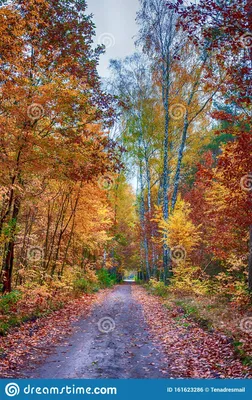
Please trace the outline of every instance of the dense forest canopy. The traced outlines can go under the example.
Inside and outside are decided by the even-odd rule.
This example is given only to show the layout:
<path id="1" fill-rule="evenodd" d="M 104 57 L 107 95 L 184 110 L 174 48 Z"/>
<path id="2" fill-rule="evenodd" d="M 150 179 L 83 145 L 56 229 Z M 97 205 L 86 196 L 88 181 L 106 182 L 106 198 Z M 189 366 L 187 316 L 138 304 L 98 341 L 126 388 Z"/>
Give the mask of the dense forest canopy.
<path id="1" fill-rule="evenodd" d="M 97 72 L 100 55 L 106 50 L 103 45 L 94 46 L 95 27 L 84 0 L 58 1 L 13 0 L 1 2 L 0 15 L 1 44 L 0 97 L 0 234 L 1 288 L 5 294 L 13 289 L 33 291 L 68 290 L 81 279 L 94 279 L 95 271 L 106 270 L 120 277 L 126 270 L 138 272 L 138 279 L 146 281 L 154 279 L 179 290 L 184 288 L 199 293 L 225 293 L 231 300 L 247 304 L 252 286 L 252 218 L 251 209 L 252 171 L 252 147 L 250 127 L 251 110 L 250 97 L 251 39 L 248 2 L 225 0 L 202 1 L 189 5 L 181 1 L 141 0 L 136 20 L 139 27 L 135 53 L 122 60 L 110 60 L 110 80 L 104 86 Z M 127 178 L 137 175 L 137 188 L 136 192 Z M 111 134 L 114 123 L 119 131 L 116 140 Z"/>
<path id="2" fill-rule="evenodd" d="M 251 9 L 246 0 L 132 0 L 130 5 L 139 6 L 134 25 L 137 31 L 132 48 L 121 59 L 116 51 L 109 63 L 106 78 L 99 76 L 102 60 L 110 58 L 108 50 L 121 40 L 112 32 L 100 33 L 103 25 L 96 27 L 89 11 L 92 1 L 80 0 L 1 0 L 0 6 L 0 377 L 65 378 L 251 378 L 251 371 L 252 217 L 251 62 L 252 58 Z M 99 1 L 96 6 L 113 31 L 115 11 L 110 1 Z M 124 3 L 116 0 L 120 15 L 115 25 L 129 38 L 133 22 L 123 15 Z M 43 359 L 58 345 L 56 358 Z"/>

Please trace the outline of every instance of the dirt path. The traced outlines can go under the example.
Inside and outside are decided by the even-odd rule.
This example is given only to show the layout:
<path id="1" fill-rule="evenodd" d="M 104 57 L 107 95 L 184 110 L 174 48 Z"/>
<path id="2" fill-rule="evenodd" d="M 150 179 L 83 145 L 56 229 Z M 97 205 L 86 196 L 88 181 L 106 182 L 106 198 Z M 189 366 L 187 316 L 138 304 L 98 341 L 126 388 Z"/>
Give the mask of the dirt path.
<path id="1" fill-rule="evenodd" d="M 39 366 L 33 366 L 30 370 L 25 372 L 24 377 L 31 378 L 121 378 L 168 378 L 169 374 L 165 369 L 166 365 L 164 355 L 160 347 L 152 342 L 140 303 L 132 297 L 132 284 L 124 284 L 115 288 L 100 305 L 95 306 L 90 316 L 77 322 L 77 332 L 67 339 L 67 343 L 56 348 L 55 352 L 51 355 Z"/>

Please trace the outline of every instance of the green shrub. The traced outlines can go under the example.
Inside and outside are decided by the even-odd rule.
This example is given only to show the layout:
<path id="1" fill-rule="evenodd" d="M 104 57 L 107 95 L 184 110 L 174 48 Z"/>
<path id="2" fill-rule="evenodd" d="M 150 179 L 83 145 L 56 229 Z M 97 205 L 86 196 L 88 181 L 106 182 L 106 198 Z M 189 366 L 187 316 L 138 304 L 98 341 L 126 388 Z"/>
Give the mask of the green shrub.
<path id="1" fill-rule="evenodd" d="M 134 280 L 136 284 L 143 284 L 143 280 L 138 278 L 139 277 L 135 277 Z"/>
<path id="2" fill-rule="evenodd" d="M 5 336 L 7 333 L 10 327 L 8 323 L 6 322 L 0 322 L 0 336 Z"/>
<path id="3" fill-rule="evenodd" d="M 113 286 L 116 282 L 116 274 L 111 273 L 107 270 L 105 269 L 101 269 L 96 272 L 98 279 L 100 288 L 104 288 Z"/>
<path id="4" fill-rule="evenodd" d="M 99 285 L 93 282 L 91 282 L 84 278 L 80 278 L 74 281 L 74 290 L 78 292 L 91 293 L 92 293 L 99 290 Z"/>
<path id="5" fill-rule="evenodd" d="M 168 293 L 169 290 L 167 286 L 161 281 L 156 281 L 158 280 L 151 278 L 148 284 L 148 289 L 154 294 L 161 297 L 166 297 Z"/>
<path id="6" fill-rule="evenodd" d="M 0 312 L 4 314 L 8 314 L 12 306 L 14 305 L 21 299 L 22 295 L 19 291 L 14 291 L 0 297 Z"/>

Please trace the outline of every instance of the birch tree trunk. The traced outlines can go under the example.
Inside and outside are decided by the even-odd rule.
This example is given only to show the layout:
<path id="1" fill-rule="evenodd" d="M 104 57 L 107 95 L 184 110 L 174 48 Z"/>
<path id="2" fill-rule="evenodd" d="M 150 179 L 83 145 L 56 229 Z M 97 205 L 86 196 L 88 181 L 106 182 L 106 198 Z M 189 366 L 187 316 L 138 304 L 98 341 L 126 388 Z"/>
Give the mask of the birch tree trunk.
<path id="1" fill-rule="evenodd" d="M 145 263 L 146 277 L 148 281 L 150 278 L 149 254 L 149 249 L 145 226 L 145 213 L 144 196 L 144 192 L 143 173 L 142 160 L 140 159 L 139 175 L 140 179 L 140 214 L 141 232 L 143 236 L 143 244 L 145 260 Z M 139 150 L 141 147 L 141 142 L 139 139 Z"/>

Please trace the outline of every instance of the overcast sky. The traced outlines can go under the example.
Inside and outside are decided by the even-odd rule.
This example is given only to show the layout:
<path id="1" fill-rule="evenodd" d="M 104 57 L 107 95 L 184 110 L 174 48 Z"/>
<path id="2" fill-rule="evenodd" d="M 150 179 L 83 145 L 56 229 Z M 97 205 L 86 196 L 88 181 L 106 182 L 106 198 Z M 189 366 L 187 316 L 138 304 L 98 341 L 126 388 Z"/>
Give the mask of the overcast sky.
<path id="1" fill-rule="evenodd" d="M 131 54 L 135 51 L 134 44 L 134 37 L 137 33 L 138 28 L 135 22 L 136 12 L 139 5 L 138 0 L 87 0 L 88 6 L 88 12 L 94 14 L 93 20 L 96 26 L 96 41 L 106 45 L 106 54 L 101 57 L 99 69 L 99 74 L 103 77 L 107 77 L 109 74 L 108 67 L 110 59 L 117 58 L 123 58 Z"/>

